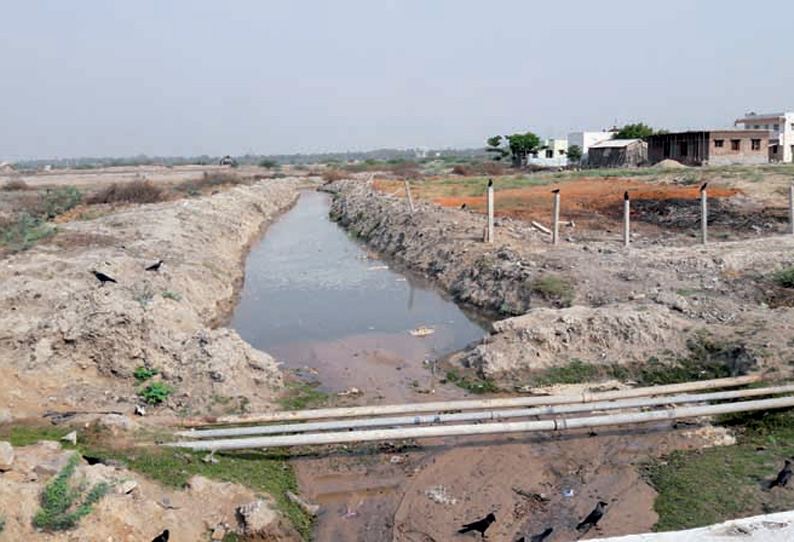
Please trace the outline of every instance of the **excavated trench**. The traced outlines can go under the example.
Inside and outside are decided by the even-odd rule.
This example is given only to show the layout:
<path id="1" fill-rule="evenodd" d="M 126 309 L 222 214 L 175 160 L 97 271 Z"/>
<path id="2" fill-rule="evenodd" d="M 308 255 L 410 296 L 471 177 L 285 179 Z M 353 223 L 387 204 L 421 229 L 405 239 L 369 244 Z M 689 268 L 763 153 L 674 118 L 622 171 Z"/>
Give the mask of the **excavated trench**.
<path id="1" fill-rule="evenodd" d="M 453 438 L 304 451 L 292 458 L 302 494 L 321 506 L 314 533 L 314 540 L 379 540 L 424 541 L 456 540 L 456 526 L 495 511 L 498 521 L 488 533 L 491 540 L 512 540 L 553 527 L 561 539 L 577 537 L 574 527 L 599 498 L 610 502 L 610 513 L 588 538 L 649 531 L 656 520 L 653 491 L 640 477 L 634 465 L 641 458 L 704 445 L 708 438 L 692 427 L 673 430 L 666 423 L 627 432 L 617 429 L 591 433 Z M 421 279 L 380 260 L 328 218 L 329 195 L 305 191 L 295 207 L 271 225 L 266 236 L 252 250 L 247 260 L 245 284 L 230 324 L 249 343 L 275 356 L 296 378 L 312 382 L 329 394 L 330 405 L 381 404 L 464 398 L 467 393 L 434 373 L 434 360 L 483 338 L 486 321 L 464 311 Z M 418 338 L 409 331 L 430 328 L 432 333 Z"/>

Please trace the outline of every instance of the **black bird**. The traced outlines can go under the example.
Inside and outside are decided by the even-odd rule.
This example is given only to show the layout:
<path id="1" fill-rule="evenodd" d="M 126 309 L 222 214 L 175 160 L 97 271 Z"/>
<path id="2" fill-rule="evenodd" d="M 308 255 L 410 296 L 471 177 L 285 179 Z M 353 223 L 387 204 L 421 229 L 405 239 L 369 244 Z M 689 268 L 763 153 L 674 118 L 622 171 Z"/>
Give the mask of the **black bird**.
<path id="1" fill-rule="evenodd" d="M 554 529 L 550 526 L 541 533 L 531 536 L 529 542 L 545 542 L 552 533 Z"/>
<path id="2" fill-rule="evenodd" d="M 163 260 L 159 260 L 158 262 L 149 266 L 144 269 L 147 271 L 159 271 L 160 268 L 163 263 Z"/>
<path id="3" fill-rule="evenodd" d="M 462 210 L 464 210 L 466 207 L 466 203 L 463 203 L 460 208 Z"/>
<path id="4" fill-rule="evenodd" d="M 488 187 L 492 187 L 493 186 L 493 182 L 492 179 L 489 178 L 488 185 Z"/>
<path id="5" fill-rule="evenodd" d="M 484 539 L 485 537 L 485 533 L 492 523 L 496 521 L 495 515 L 493 513 L 489 513 L 486 517 L 482 519 L 468 524 L 464 524 L 458 533 L 461 534 L 473 531 L 479 532 Z"/>
<path id="6" fill-rule="evenodd" d="M 170 534 L 168 529 L 165 529 L 164 531 L 153 539 L 152 542 L 168 542 Z"/>
<path id="7" fill-rule="evenodd" d="M 785 487 L 792 478 L 792 461 L 786 458 L 784 468 L 779 472 L 775 480 L 771 483 L 770 488 L 779 487 Z"/>
<path id="8" fill-rule="evenodd" d="M 701 192 L 705 190 L 706 190 L 708 183 L 709 182 L 705 182 L 701 185 L 700 190 Z"/>
<path id="9" fill-rule="evenodd" d="M 93 275 L 99 280 L 102 285 L 103 285 L 108 282 L 117 283 L 117 281 L 111 277 L 101 272 L 95 271 L 97 270 L 92 270 Z"/>
<path id="10" fill-rule="evenodd" d="M 558 189 L 555 189 L 550 192 L 557 195 L 560 191 L 559 187 Z"/>
<path id="11" fill-rule="evenodd" d="M 599 501 L 594 509 L 590 513 L 582 522 L 578 524 L 576 528 L 578 531 L 589 530 L 591 527 L 596 526 L 603 516 L 605 512 L 604 507 L 608 505 L 608 503 L 603 501 Z"/>
<path id="12" fill-rule="evenodd" d="M 629 195 L 627 191 L 625 192 L 624 193 L 624 200 L 628 201 L 629 199 Z"/>

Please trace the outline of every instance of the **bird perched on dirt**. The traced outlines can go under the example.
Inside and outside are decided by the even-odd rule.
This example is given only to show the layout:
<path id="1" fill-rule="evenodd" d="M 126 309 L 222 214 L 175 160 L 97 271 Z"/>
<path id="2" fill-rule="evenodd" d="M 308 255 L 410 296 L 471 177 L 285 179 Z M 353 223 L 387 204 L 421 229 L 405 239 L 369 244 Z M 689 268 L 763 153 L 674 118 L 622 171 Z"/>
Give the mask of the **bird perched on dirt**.
<path id="1" fill-rule="evenodd" d="M 700 190 L 701 192 L 705 190 L 706 190 L 708 183 L 709 182 L 705 182 L 701 185 Z"/>
<path id="2" fill-rule="evenodd" d="M 466 209 L 467 204 L 465 203 L 463 203 L 460 208 L 462 210 Z"/>
<path id="3" fill-rule="evenodd" d="M 552 533 L 554 529 L 550 527 L 546 529 L 541 533 L 537 534 L 530 537 L 529 542 L 545 542 Z"/>
<path id="4" fill-rule="evenodd" d="M 117 283 L 117 281 L 111 277 L 101 272 L 94 270 L 92 270 L 93 275 L 100 281 L 101 285 L 105 285 L 104 284 L 109 282 L 113 283 Z"/>
<path id="5" fill-rule="evenodd" d="M 792 478 L 792 461 L 788 459 L 785 460 L 785 465 L 781 471 L 778 474 L 775 480 L 771 483 L 770 488 L 779 487 L 785 487 Z"/>
<path id="6" fill-rule="evenodd" d="M 164 531 L 153 539 L 152 542 L 168 542 L 170 535 L 169 529 L 165 529 Z"/>
<path id="7" fill-rule="evenodd" d="M 158 262 L 149 266 L 144 269 L 147 271 L 153 271 L 157 272 L 160 268 L 163 263 L 163 260 L 159 260 Z"/>
<path id="8" fill-rule="evenodd" d="M 493 513 L 489 513 L 486 517 L 477 521 L 468 524 L 464 524 L 458 532 L 460 534 L 462 534 L 473 531 L 479 532 L 484 539 L 486 537 L 485 533 L 492 523 L 496 521 L 495 515 Z"/>
<path id="9" fill-rule="evenodd" d="M 584 520 L 576 526 L 577 531 L 585 531 L 597 525 L 605 513 L 605 508 L 608 504 L 607 502 L 599 501 L 596 506 Z"/>

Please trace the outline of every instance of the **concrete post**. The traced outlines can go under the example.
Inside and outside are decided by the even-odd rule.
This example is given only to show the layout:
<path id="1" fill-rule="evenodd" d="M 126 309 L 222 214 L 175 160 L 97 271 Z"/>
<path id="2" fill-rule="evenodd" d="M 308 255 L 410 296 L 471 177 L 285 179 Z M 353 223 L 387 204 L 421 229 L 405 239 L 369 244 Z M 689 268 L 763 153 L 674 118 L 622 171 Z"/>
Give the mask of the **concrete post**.
<path id="1" fill-rule="evenodd" d="M 793 181 L 789 188 L 789 233 L 794 234 L 794 183 Z"/>
<path id="2" fill-rule="evenodd" d="M 552 191 L 553 195 L 553 216 L 552 239 L 552 244 L 557 245 L 559 241 L 559 225 L 560 191 L 561 190 L 557 189 Z"/>
<path id="3" fill-rule="evenodd" d="M 628 192 L 624 192 L 624 209 L 623 232 L 623 241 L 624 247 L 629 247 L 630 243 L 630 201 L 629 197 Z"/>
<path id="4" fill-rule="evenodd" d="M 494 192 L 492 179 L 489 178 L 487 192 L 487 224 L 486 243 L 494 243 Z"/>
<path id="5" fill-rule="evenodd" d="M 406 177 L 405 182 L 405 188 L 406 196 L 409 210 L 413 215 L 415 208 L 414 210 L 414 206 L 411 193 L 409 180 Z"/>
<path id="6" fill-rule="evenodd" d="M 707 210 L 707 182 L 702 185 L 700 189 L 701 211 L 701 243 L 706 245 L 707 241 L 707 217 L 708 219 Z"/>

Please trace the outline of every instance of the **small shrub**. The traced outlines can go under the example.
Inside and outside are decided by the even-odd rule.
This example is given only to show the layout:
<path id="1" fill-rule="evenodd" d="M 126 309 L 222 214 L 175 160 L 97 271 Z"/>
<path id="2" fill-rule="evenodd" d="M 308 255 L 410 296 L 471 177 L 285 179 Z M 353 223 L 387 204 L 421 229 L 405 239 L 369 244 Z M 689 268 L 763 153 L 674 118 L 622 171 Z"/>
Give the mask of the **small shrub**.
<path id="1" fill-rule="evenodd" d="M 3 184 L 2 189 L 4 191 L 22 191 L 29 190 L 32 188 L 26 183 L 20 179 L 13 179 Z"/>
<path id="2" fill-rule="evenodd" d="M 573 299 L 574 293 L 573 288 L 568 279 L 552 274 L 545 274 L 532 282 L 532 289 L 548 298 L 556 298 L 565 305 L 569 305 Z"/>
<path id="3" fill-rule="evenodd" d="M 69 482 L 79 462 L 79 456 L 75 454 L 71 456 L 67 464 L 43 490 L 40 499 L 41 507 L 34 516 L 33 523 L 35 527 L 46 530 L 55 531 L 67 530 L 76 526 L 80 519 L 90 514 L 94 506 L 101 498 L 107 494 L 111 486 L 106 483 L 97 484 L 88 492 L 82 502 L 78 504 L 83 495 L 85 488 L 81 486 L 76 488 L 72 487 Z"/>
<path id="4" fill-rule="evenodd" d="M 33 246 L 39 241 L 55 234 L 57 230 L 49 225 L 45 221 L 26 214 L 20 214 L 15 221 L 0 224 L 0 244 L 12 252 L 19 252 L 27 250 Z"/>
<path id="5" fill-rule="evenodd" d="M 499 389 L 495 381 L 489 378 L 471 378 L 467 376 L 463 376 L 459 375 L 458 370 L 454 368 L 446 372 L 446 380 L 469 392 L 477 394 L 492 393 L 499 391 Z"/>
<path id="6" fill-rule="evenodd" d="M 160 404 L 166 401 L 167 399 L 174 390 L 172 387 L 162 382 L 154 382 L 139 390 L 138 394 L 147 404 L 154 405 Z"/>
<path id="7" fill-rule="evenodd" d="M 133 374 L 135 379 L 140 383 L 144 382 L 159 373 L 159 370 L 155 368 L 149 369 L 145 367 L 141 366 L 136 368 Z"/>
<path id="8" fill-rule="evenodd" d="M 133 299 L 138 302 L 143 309 L 146 309 L 151 302 L 154 298 L 155 293 L 151 286 L 147 283 L 142 286 L 137 286 L 133 288 Z"/>
<path id="9" fill-rule="evenodd" d="M 173 300 L 178 302 L 181 301 L 181 295 L 177 292 L 167 290 L 162 292 L 162 294 L 161 294 L 163 298 Z"/>
<path id="10" fill-rule="evenodd" d="M 788 288 L 794 288 L 794 267 L 781 271 L 775 274 L 774 279 L 777 284 L 783 287 Z"/>
<path id="11" fill-rule="evenodd" d="M 41 207 L 42 213 L 46 219 L 52 219 L 76 207 L 82 200 L 82 194 L 74 185 L 47 191 L 41 196 Z"/>
<path id="12" fill-rule="evenodd" d="M 262 159 L 258 164 L 258 166 L 263 168 L 270 169 L 280 169 L 280 165 L 277 161 L 269 159 Z"/>
<path id="13" fill-rule="evenodd" d="M 136 180 L 123 183 L 113 183 L 92 196 L 88 199 L 88 203 L 93 204 L 134 203 L 140 203 L 145 204 L 158 202 L 164 200 L 164 191 L 149 180 Z"/>
<path id="14" fill-rule="evenodd" d="M 284 396 L 278 402 L 284 410 L 300 410 L 312 406 L 316 406 L 323 403 L 327 399 L 327 395 L 323 392 L 315 389 L 316 383 L 296 382 L 286 384 Z"/>
<path id="15" fill-rule="evenodd" d="M 188 195 L 193 196 L 199 195 L 203 190 L 207 190 L 226 185 L 234 185 L 243 184 L 244 180 L 238 174 L 222 172 L 204 172 L 203 176 L 199 179 L 186 181 L 177 187 L 185 191 Z"/>
<path id="16" fill-rule="evenodd" d="M 328 170 L 322 173 L 322 177 L 324 181 L 329 182 L 334 182 L 349 178 L 349 176 L 344 173 L 340 171 L 334 170 Z"/>
<path id="17" fill-rule="evenodd" d="M 504 175 L 505 170 L 503 165 L 499 163 L 491 161 L 482 163 L 482 169 L 486 175 L 495 176 L 499 176 Z"/>
<path id="18" fill-rule="evenodd" d="M 472 170 L 469 166 L 462 164 L 457 164 L 452 169 L 452 174 L 464 176 L 469 176 L 473 174 Z"/>

